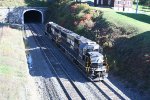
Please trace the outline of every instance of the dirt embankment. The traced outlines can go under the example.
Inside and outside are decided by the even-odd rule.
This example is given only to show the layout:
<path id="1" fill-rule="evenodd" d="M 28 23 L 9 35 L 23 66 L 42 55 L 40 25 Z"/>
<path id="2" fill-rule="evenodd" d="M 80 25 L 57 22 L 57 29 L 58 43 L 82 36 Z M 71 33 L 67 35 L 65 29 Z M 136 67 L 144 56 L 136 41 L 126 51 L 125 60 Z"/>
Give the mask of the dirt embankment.
<path id="1" fill-rule="evenodd" d="M 134 23 L 142 23 L 142 25 L 148 26 L 148 24 L 143 23 L 133 19 L 118 14 L 112 10 L 108 13 L 108 11 L 96 9 L 87 5 L 88 4 L 79 4 L 67 2 L 64 3 L 60 3 L 58 4 L 56 3 L 50 6 L 49 13 L 50 13 L 48 21 L 53 21 L 75 32 L 88 38 L 98 42 L 98 43 L 104 47 L 104 52 L 107 56 L 110 67 L 110 72 L 114 73 L 116 76 L 120 76 L 122 81 L 125 83 L 129 84 L 136 87 L 141 91 L 149 91 L 150 89 L 150 85 L 149 87 L 150 81 L 150 67 L 149 69 L 150 61 L 150 41 L 149 37 L 150 29 L 149 31 L 142 29 L 146 26 L 141 27 L 135 25 Z M 111 14 L 114 16 L 114 20 L 118 18 L 118 20 L 109 21 L 112 20 L 109 14 L 108 19 L 106 13 Z M 134 22 L 123 22 L 122 20 L 120 24 L 120 19 L 123 20 L 130 20 Z"/>
<path id="2" fill-rule="evenodd" d="M 24 99 L 31 100 L 38 100 L 37 97 L 38 97 L 36 93 L 34 81 L 31 77 L 28 72 L 28 68 L 26 58 L 25 49 L 23 40 L 22 31 L 16 30 L 18 29 L 13 29 L 8 26 L 0 25 L 0 85 L 0 94 L 1 100 L 26 100 Z"/>

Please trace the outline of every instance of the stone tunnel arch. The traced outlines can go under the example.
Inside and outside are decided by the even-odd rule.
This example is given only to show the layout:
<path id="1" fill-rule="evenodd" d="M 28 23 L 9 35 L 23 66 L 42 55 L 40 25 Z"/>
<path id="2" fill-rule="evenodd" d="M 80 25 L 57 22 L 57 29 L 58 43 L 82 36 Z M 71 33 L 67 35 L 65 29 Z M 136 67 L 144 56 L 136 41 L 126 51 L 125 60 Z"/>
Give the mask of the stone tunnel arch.
<path id="1" fill-rule="evenodd" d="M 29 10 L 25 10 L 23 13 L 22 18 L 22 24 L 29 23 L 43 23 L 44 22 L 43 13 L 42 11 L 35 9 L 27 9 Z"/>

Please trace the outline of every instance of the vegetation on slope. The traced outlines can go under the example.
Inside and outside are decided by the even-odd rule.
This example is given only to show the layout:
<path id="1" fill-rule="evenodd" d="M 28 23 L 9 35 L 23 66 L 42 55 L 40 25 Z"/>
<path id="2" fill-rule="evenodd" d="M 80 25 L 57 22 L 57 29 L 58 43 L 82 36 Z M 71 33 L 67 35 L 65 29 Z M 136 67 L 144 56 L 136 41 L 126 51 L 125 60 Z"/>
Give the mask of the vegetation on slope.
<path id="1" fill-rule="evenodd" d="M 41 7 L 43 7 L 48 6 L 49 2 L 47 2 L 51 0 L 0 0 L 0 7 L 14 7 L 27 6 Z"/>
<path id="2" fill-rule="evenodd" d="M 139 0 L 139 4 L 143 5 L 150 6 L 150 0 Z M 136 2 L 136 0 L 133 1 Z"/>
<path id="3" fill-rule="evenodd" d="M 1 33 L 0 38 L 0 85 L 0 94 L 1 100 L 12 99 L 20 99 L 20 100 L 24 98 L 26 92 L 25 90 L 27 82 L 27 71 L 26 56 L 24 50 L 24 44 L 22 38 L 22 32 L 15 29 L 12 29 L 7 26 L 0 24 L 0 29 Z"/>
<path id="4" fill-rule="evenodd" d="M 138 11 L 143 12 L 148 15 L 150 15 L 150 6 L 148 6 L 138 5 Z M 135 3 L 133 6 L 134 11 L 135 9 L 136 11 L 137 6 Z"/>
<path id="5" fill-rule="evenodd" d="M 107 55 L 110 67 L 111 72 L 112 72 L 116 75 L 121 77 L 123 82 L 127 83 L 127 80 L 132 85 L 136 86 L 141 90 L 150 90 L 150 73 L 149 75 L 150 70 L 149 66 L 150 66 L 150 30 L 150 17 L 148 13 L 148 15 L 140 14 L 136 14 L 120 13 L 122 12 L 117 13 L 112 10 L 113 9 L 106 8 L 102 8 L 90 7 L 89 5 L 85 4 L 76 4 L 69 0 L 54 0 L 57 1 L 53 3 L 49 3 L 47 2 L 51 0 L 4 0 L 0 1 L 0 5 L 1 7 L 5 7 L 32 6 L 49 6 L 50 15 L 48 15 L 49 17 L 48 21 L 50 20 L 55 22 L 75 32 L 88 38 L 98 42 L 98 43 L 104 47 L 104 53 Z M 148 0 L 142 0 L 139 2 L 148 6 L 139 6 L 140 11 L 149 12 L 149 5 Z M 14 70 L 13 69 L 9 69 L 11 67 L 7 66 L 9 67 L 0 66 L 0 73 L 12 73 L 10 72 Z"/>
<path id="6" fill-rule="evenodd" d="M 150 16 L 142 14 L 134 15 L 136 14 L 121 13 L 117 13 L 112 10 L 113 9 L 105 8 L 101 8 L 91 7 L 86 4 L 78 4 L 71 2 L 64 1 L 59 2 L 59 0 L 54 4 L 50 5 L 49 9 L 50 13 L 48 21 L 50 20 L 55 22 L 79 34 L 98 42 L 98 43 L 104 47 L 104 53 L 108 55 L 107 56 L 109 61 L 110 69 L 114 74 L 120 76 L 122 80 L 126 83 L 129 83 L 139 88 L 141 91 L 146 90 L 150 90 L 150 85 L 149 87 L 150 81 L 150 73 L 149 75 L 150 69 L 149 67 L 150 63 L 150 31 L 150 27 L 149 29 L 150 24 L 149 20 Z"/>

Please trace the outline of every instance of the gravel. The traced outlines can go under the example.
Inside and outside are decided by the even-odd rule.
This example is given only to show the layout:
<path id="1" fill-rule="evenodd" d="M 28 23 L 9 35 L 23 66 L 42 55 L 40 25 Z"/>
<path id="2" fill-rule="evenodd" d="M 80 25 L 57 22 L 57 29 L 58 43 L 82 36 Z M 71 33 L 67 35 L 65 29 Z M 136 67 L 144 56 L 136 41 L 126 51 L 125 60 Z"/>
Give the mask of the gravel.
<path id="1" fill-rule="evenodd" d="M 63 91 L 54 75 L 53 75 L 49 69 L 49 67 L 46 63 L 43 57 L 39 48 L 35 42 L 32 35 L 31 35 L 30 31 L 27 30 L 26 33 L 27 31 L 26 35 L 27 34 L 26 40 L 28 44 L 28 50 L 27 48 L 28 56 L 28 62 L 29 71 L 30 75 L 34 78 L 35 85 L 36 83 L 37 90 L 39 94 L 36 95 L 40 95 L 40 100 L 48 100 L 52 99 L 59 100 L 67 99 Z"/>
<path id="2" fill-rule="evenodd" d="M 109 83 L 110 81 L 115 87 L 116 85 L 118 89 L 128 97 L 132 100 L 145 100 L 145 97 L 144 97 L 138 92 L 139 91 L 131 88 L 129 88 L 125 87 L 125 83 L 124 85 L 120 80 L 119 82 L 119 78 L 115 77 L 111 74 L 110 74 L 108 78 Z"/>

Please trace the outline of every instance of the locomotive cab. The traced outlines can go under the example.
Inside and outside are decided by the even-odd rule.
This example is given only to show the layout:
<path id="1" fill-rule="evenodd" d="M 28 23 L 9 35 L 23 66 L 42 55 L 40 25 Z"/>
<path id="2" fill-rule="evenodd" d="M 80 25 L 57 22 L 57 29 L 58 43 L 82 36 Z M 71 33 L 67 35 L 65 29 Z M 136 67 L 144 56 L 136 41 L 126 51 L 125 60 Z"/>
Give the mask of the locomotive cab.
<path id="1" fill-rule="evenodd" d="M 89 52 L 95 51 L 100 52 L 101 50 L 100 46 L 94 42 L 86 42 L 88 43 L 83 43 L 79 45 L 79 57 L 83 59 L 84 61 L 85 59 L 85 54 Z"/>
<path id="2" fill-rule="evenodd" d="M 89 73 L 89 74 L 92 79 L 97 78 L 100 80 L 102 80 L 107 77 L 108 77 L 107 71 L 107 67 L 103 64 L 104 60 L 104 58 L 102 54 L 98 52 L 95 51 L 89 52 L 86 54 L 86 57 L 90 58 L 87 60 L 89 61 L 85 63 L 91 64 L 86 67 L 90 67 L 88 68 L 90 69 L 88 73 Z"/>

